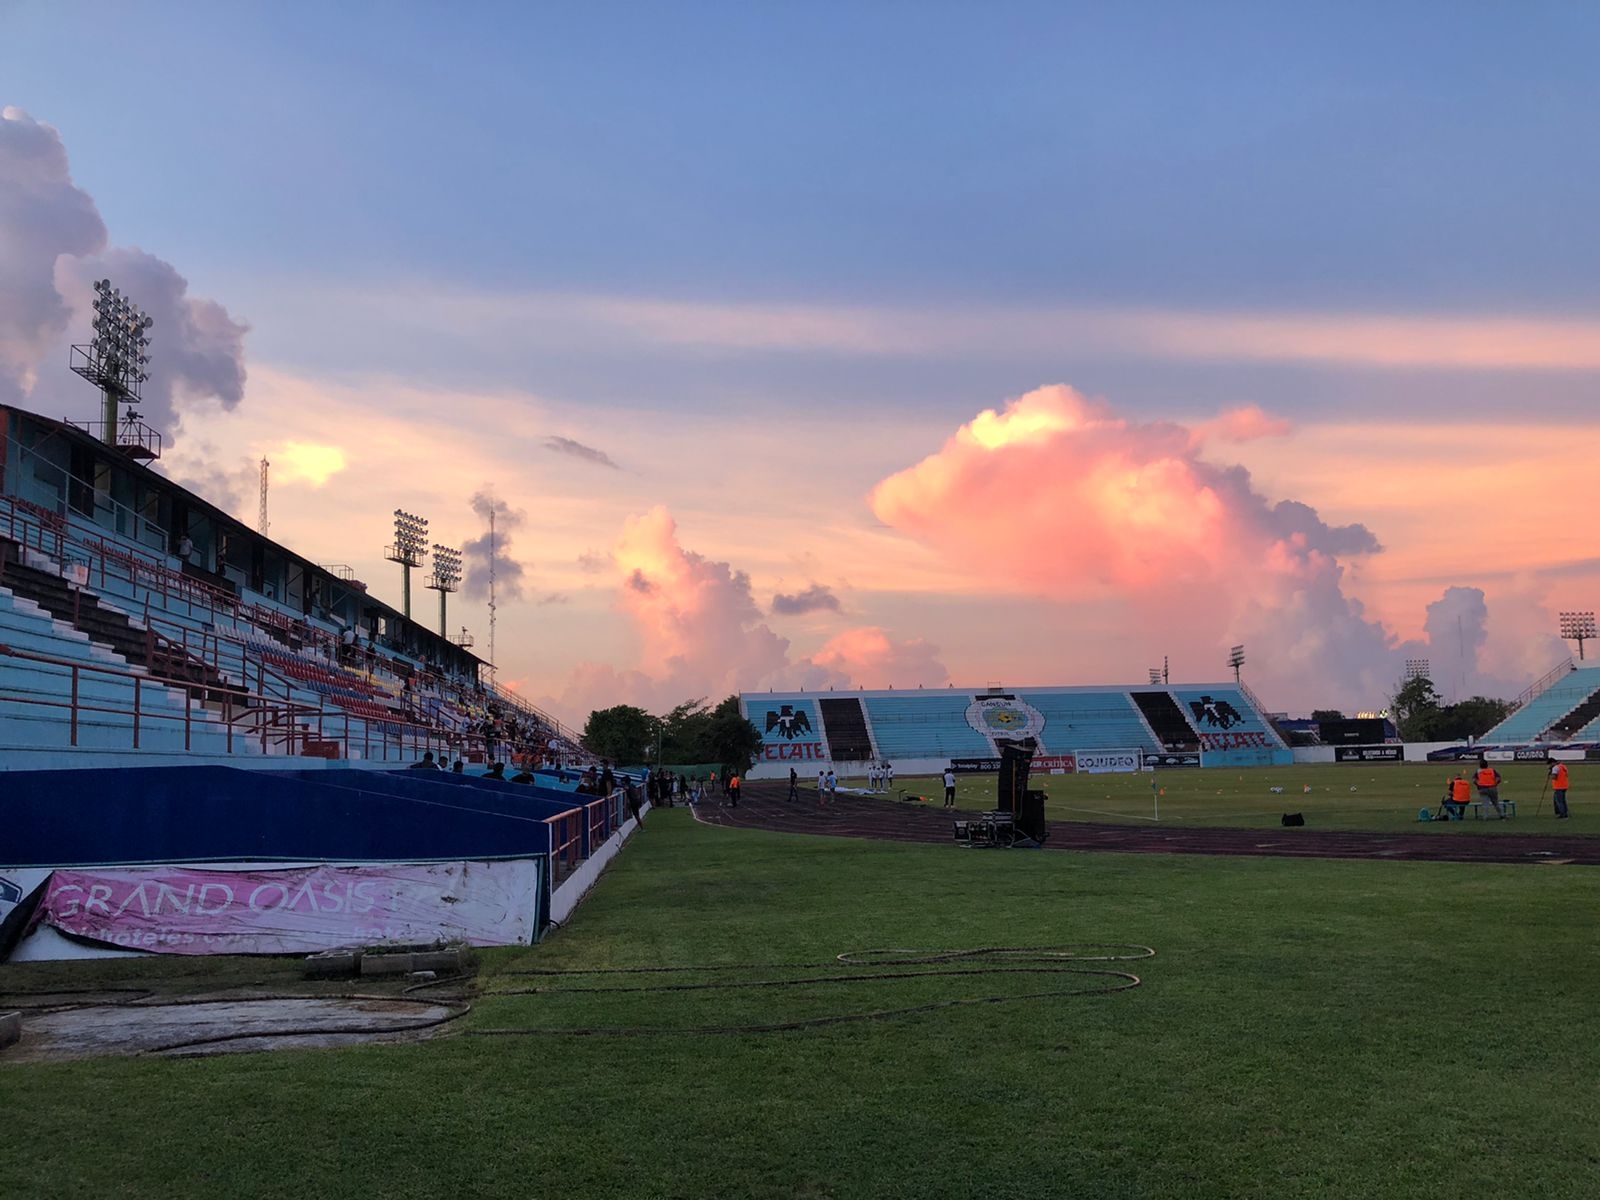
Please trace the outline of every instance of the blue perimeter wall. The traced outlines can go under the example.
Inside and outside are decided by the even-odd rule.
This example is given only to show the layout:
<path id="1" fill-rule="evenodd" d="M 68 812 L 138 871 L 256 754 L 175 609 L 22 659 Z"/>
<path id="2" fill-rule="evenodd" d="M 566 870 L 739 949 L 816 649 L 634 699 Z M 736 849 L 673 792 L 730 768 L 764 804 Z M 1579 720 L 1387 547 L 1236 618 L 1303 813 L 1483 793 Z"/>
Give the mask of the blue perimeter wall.
<path id="1" fill-rule="evenodd" d="M 572 800 L 541 789 L 446 773 L 424 772 L 266 772 L 217 767 L 8 772 L 0 785 L 0 866 L 33 867 L 243 860 L 414 862 L 549 855 L 552 833 L 544 818 L 572 809 Z"/>

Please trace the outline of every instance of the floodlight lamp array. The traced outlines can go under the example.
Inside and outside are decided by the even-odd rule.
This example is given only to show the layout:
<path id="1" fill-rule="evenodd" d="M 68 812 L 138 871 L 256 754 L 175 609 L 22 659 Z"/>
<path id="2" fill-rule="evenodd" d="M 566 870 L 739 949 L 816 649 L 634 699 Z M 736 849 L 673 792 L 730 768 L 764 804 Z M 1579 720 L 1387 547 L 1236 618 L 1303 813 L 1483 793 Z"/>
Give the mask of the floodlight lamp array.
<path id="1" fill-rule="evenodd" d="M 435 543 L 433 547 L 433 560 L 434 566 L 433 577 L 429 587 L 444 592 L 455 591 L 462 578 L 462 550 Z"/>
<path id="2" fill-rule="evenodd" d="M 426 554 L 428 520 L 400 509 L 394 511 L 395 523 L 395 533 L 394 558 L 408 565 L 417 565 Z"/>
<path id="3" fill-rule="evenodd" d="M 1560 635 L 1563 639 L 1572 640 L 1577 639 L 1588 640 L 1597 638 L 1596 613 L 1592 612 L 1562 612 L 1558 614 Z"/>
<path id="4" fill-rule="evenodd" d="M 74 370 L 104 387 L 115 389 L 135 399 L 139 398 L 142 383 L 148 380 L 150 338 L 148 332 L 153 326 L 154 320 L 105 278 L 94 283 L 95 298 L 92 305 L 96 315 L 92 322 L 94 337 L 88 347 L 75 347 L 82 355 L 82 367 L 74 363 Z"/>
<path id="5" fill-rule="evenodd" d="M 1241 667 L 1245 661 L 1244 645 L 1234 645 L 1230 651 L 1228 662 L 1229 666 L 1235 669 Z"/>
<path id="6" fill-rule="evenodd" d="M 1407 658 L 1404 663 L 1406 680 L 1411 680 L 1421 678 L 1427 678 L 1431 676 L 1431 660 L 1426 658 Z"/>

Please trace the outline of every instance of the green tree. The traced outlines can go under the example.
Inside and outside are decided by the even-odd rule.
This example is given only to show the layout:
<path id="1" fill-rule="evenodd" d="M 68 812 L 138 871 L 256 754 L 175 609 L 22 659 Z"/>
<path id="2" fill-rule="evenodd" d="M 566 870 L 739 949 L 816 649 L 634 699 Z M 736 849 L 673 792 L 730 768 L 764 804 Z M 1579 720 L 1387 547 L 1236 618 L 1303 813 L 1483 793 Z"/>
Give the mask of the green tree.
<path id="1" fill-rule="evenodd" d="M 591 753 L 621 765 L 636 765 L 654 761 L 660 720 L 642 709 L 627 704 L 592 711 L 585 725 L 581 741 Z"/>
<path id="2" fill-rule="evenodd" d="M 711 731 L 713 716 L 704 699 L 683 702 L 661 718 L 662 732 L 661 762 L 671 764 L 694 764 L 717 761 L 711 746 Z"/>
<path id="3" fill-rule="evenodd" d="M 1436 740 L 1463 740 L 1482 736 L 1511 713 L 1512 707 L 1510 702 L 1477 695 L 1445 708 L 1441 713 L 1435 733 Z"/>
<path id="4" fill-rule="evenodd" d="M 1425 676 L 1417 676 L 1405 682 L 1394 697 L 1391 711 L 1401 739 L 1408 742 L 1421 742 L 1439 740 L 1438 731 L 1441 719 L 1441 703 L 1433 682 Z"/>
<path id="5" fill-rule="evenodd" d="M 1344 715 L 1341 711 L 1337 710 L 1318 709 L 1313 711 L 1311 715 L 1311 719 L 1316 722 L 1345 720 Z"/>
<path id="6" fill-rule="evenodd" d="M 758 755 L 763 739 L 761 731 L 740 714 L 737 695 L 730 695 L 712 711 L 709 736 L 710 746 L 714 753 L 713 761 L 736 768 L 741 775 L 747 771 Z"/>

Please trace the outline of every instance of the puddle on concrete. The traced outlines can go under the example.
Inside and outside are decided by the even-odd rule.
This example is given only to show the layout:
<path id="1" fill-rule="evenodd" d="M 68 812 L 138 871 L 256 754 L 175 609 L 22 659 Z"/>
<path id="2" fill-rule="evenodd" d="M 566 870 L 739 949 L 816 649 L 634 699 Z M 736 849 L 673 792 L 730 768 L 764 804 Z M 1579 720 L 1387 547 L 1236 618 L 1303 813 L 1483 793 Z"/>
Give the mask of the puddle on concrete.
<path id="1" fill-rule="evenodd" d="M 295 997 L 97 1005 L 54 1011 L 22 1011 L 22 1041 L 0 1052 L 0 1067 L 7 1063 L 53 1061 L 113 1055 L 157 1054 L 175 1056 L 312 1048 L 417 1040 L 441 1033 L 460 1008 L 450 1004 L 381 998 Z"/>

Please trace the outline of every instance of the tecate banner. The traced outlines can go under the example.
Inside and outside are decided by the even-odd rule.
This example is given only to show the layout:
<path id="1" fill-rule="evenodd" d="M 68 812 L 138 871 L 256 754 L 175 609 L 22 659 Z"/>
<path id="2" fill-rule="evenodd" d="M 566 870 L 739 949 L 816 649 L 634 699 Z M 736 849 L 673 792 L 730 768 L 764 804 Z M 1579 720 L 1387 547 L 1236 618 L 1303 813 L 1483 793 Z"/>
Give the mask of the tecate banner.
<path id="1" fill-rule="evenodd" d="M 36 918 L 69 935 L 123 948 L 174 954 L 287 954 L 366 945 L 458 941 L 480 946 L 530 944 L 536 935 L 541 863 L 537 858 L 506 861 L 415 865 L 339 866 L 240 871 L 157 868 L 54 871 Z"/>
<path id="2" fill-rule="evenodd" d="M 1141 771 L 1142 762 L 1142 752 L 1131 750 L 1126 751 L 1076 752 L 1077 772 L 1082 773 L 1128 773 Z"/>

